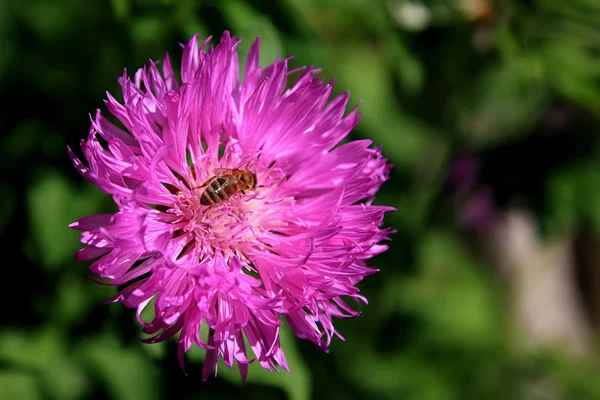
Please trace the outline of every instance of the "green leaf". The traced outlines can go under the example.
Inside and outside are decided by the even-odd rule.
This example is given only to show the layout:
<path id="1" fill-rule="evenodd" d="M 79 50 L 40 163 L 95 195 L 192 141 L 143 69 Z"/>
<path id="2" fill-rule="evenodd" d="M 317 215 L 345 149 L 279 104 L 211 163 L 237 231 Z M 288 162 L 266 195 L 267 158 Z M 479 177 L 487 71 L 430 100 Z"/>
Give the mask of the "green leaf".
<path id="1" fill-rule="evenodd" d="M 423 360 L 411 353 L 407 352 L 390 354 L 383 356 L 379 355 L 372 349 L 366 349 L 354 344 L 354 354 L 350 357 L 342 358 L 341 366 L 350 381 L 357 383 L 361 387 L 368 390 L 372 393 L 371 398 L 394 399 L 417 399 L 440 400 L 458 398 L 454 395 L 455 389 L 451 382 L 438 371 L 430 362 Z"/>
<path id="2" fill-rule="evenodd" d="M 54 40 L 62 33 L 65 32 L 66 27 L 70 28 L 73 22 L 70 18 L 70 13 L 73 9 L 63 2 L 63 6 L 67 5 L 67 7 L 57 7 L 56 1 L 48 0 L 34 0 L 24 6 L 14 8 L 19 14 L 19 16 L 28 27 L 33 34 L 38 37 L 36 39 L 45 41 Z"/>
<path id="3" fill-rule="evenodd" d="M 110 0 L 111 5 L 114 11 L 115 17 L 119 20 L 123 20 L 129 17 L 131 5 L 129 0 Z"/>
<path id="4" fill-rule="evenodd" d="M 92 307 L 103 302 L 112 296 L 116 290 L 112 287 L 102 285 L 98 285 L 90 280 L 84 278 L 85 266 L 81 265 L 81 271 L 77 270 L 74 274 L 64 274 L 61 278 L 57 285 L 56 295 L 52 303 L 52 307 L 48 308 L 48 301 L 42 299 L 34 302 L 40 310 L 45 311 L 49 309 L 50 315 L 48 319 L 54 321 L 59 322 L 64 326 L 70 326 L 85 319 L 86 315 Z"/>
<path id="5" fill-rule="evenodd" d="M 549 209 L 548 215 L 546 215 L 545 221 L 548 229 L 554 233 L 561 232 L 570 231 L 576 227 L 578 222 L 578 191 L 575 177 L 566 171 L 562 170 L 552 176 L 548 181 L 546 192 L 546 196 Z"/>
<path id="6" fill-rule="evenodd" d="M 195 2 L 189 1 L 165 0 L 173 2 L 176 9 L 174 13 L 174 23 L 182 29 L 184 38 L 189 38 L 195 34 L 198 34 L 200 38 L 205 38 L 209 36 L 209 32 L 203 20 L 197 11 L 198 4 Z M 175 61 L 174 54 L 171 54 L 172 58 L 171 61 Z"/>
<path id="7" fill-rule="evenodd" d="M 17 400 L 41 400 L 42 398 L 38 384 L 35 378 L 28 374 L 10 370 L 8 371 L 0 371 L 0 399 L 5 399 L 9 400 L 13 399 Z"/>
<path id="8" fill-rule="evenodd" d="M 433 131 L 417 120 L 407 115 L 401 108 L 395 98 L 390 72 L 385 61 L 383 53 L 364 43 L 365 44 L 351 44 L 337 49 L 337 62 L 335 70 L 343 86 L 349 87 L 355 102 L 358 98 L 363 102 L 360 109 L 362 116 L 359 128 L 368 133 L 367 137 L 372 138 L 376 145 L 383 145 L 383 153 L 399 168 L 412 169 L 431 143 Z M 361 54 L 360 58 L 355 56 Z"/>
<path id="9" fill-rule="evenodd" d="M 75 359 L 67 344 L 67 339 L 63 333 L 51 326 L 47 326 L 43 329 L 33 333 L 14 330 L 7 330 L 0 333 L 0 360 L 22 369 L 36 371 L 40 378 L 40 384 L 51 397 L 55 399 L 67 400 L 80 398 L 87 389 L 89 385 L 88 379 Z"/>
<path id="10" fill-rule="evenodd" d="M 405 43 L 397 36 L 391 36 L 386 42 L 386 48 L 392 69 L 399 80 L 402 86 L 408 93 L 413 94 L 422 89 L 424 82 L 424 69 L 422 64 L 416 56 L 410 52 Z"/>
<path id="11" fill-rule="evenodd" d="M 564 97 L 598 114 L 600 113 L 600 89 L 597 83 L 600 78 L 600 73 L 597 67 L 600 58 L 597 51 L 600 40 L 600 33 L 597 22 L 600 12 L 600 3 L 594 0 L 574 0 L 567 2 L 560 2 L 549 0 L 538 0 L 535 9 L 516 13 L 514 17 L 514 25 L 519 28 L 512 32 L 503 29 L 498 45 L 502 53 L 526 80 L 534 80 L 554 90 Z"/>
<path id="12" fill-rule="evenodd" d="M 165 357 L 168 351 L 167 346 L 168 342 L 164 341 L 162 342 L 147 344 L 141 347 L 148 355 L 154 359 L 161 359 Z M 153 297 L 146 307 L 142 311 L 140 316 L 142 320 L 149 322 L 155 319 L 155 303 L 156 297 Z M 139 323 L 137 320 L 137 316 L 134 315 L 133 318 L 135 323 L 139 328 L 139 333 L 141 338 L 148 338 L 152 336 L 142 332 L 143 327 Z"/>
<path id="13" fill-rule="evenodd" d="M 51 269 L 56 268 L 72 258 L 75 251 L 81 246 L 78 239 L 79 233 L 69 228 L 69 224 L 82 217 L 93 213 L 99 209 L 100 199 L 105 196 L 96 188 L 88 185 L 84 191 L 77 191 L 64 176 L 51 169 L 40 172 L 29 188 L 27 194 L 30 229 L 33 241 L 39 251 L 34 255 L 39 263 L 45 267 Z"/>
<path id="14" fill-rule="evenodd" d="M 154 44 L 158 44 L 167 33 L 167 28 L 165 20 L 162 16 L 154 15 L 134 19 L 130 27 L 131 29 L 132 38 L 140 45 L 146 45 L 149 43 Z"/>
<path id="15" fill-rule="evenodd" d="M 546 77 L 562 94 L 587 107 L 600 114 L 600 89 L 596 83 L 600 80 L 600 73 L 597 67 L 600 62 L 600 58 L 595 53 L 576 41 L 564 38 L 552 41 L 542 48 L 540 55 L 546 67 Z M 600 43 L 600 32 L 597 39 Z"/>
<path id="16" fill-rule="evenodd" d="M 6 134 L 2 141 L 2 152 L 3 156 L 7 157 L 11 160 L 18 160 L 26 156 L 30 155 L 43 139 L 42 134 L 45 128 L 40 120 L 35 118 L 31 118 L 24 121 Z"/>
<path id="17" fill-rule="evenodd" d="M 290 372 L 282 371 L 278 372 L 270 371 L 263 369 L 257 361 L 249 365 L 247 381 L 281 388 L 287 395 L 289 400 L 311 400 L 312 383 L 309 370 L 296 344 L 296 338 L 287 326 L 283 325 L 280 332 L 281 345 L 284 351 L 289 366 Z M 241 380 L 237 368 L 228 368 L 220 359 L 219 364 L 219 376 L 230 382 L 241 384 Z"/>
<path id="18" fill-rule="evenodd" d="M 456 106 L 458 117 L 459 128 L 465 139 L 474 147 L 488 147 L 508 141 L 513 141 L 522 137 L 530 132 L 535 123 L 539 121 L 549 101 L 549 92 L 540 84 L 525 83 L 513 69 L 495 66 L 483 74 L 473 89 L 460 97 Z"/>
<path id="19" fill-rule="evenodd" d="M 84 342 L 79 347 L 79 353 L 83 361 L 93 373 L 107 383 L 107 387 L 112 399 L 118 400 L 159 399 L 161 395 L 161 384 L 157 368 L 150 358 L 139 348 L 146 345 L 124 346 L 114 335 L 104 333 Z"/>
<path id="20" fill-rule="evenodd" d="M 278 30 L 268 18 L 244 2 L 236 0 L 231 0 L 224 2 L 220 2 L 219 5 L 226 19 L 231 27 L 232 34 L 244 38 L 239 47 L 240 61 L 241 66 L 245 65 L 248 51 L 257 36 L 260 36 L 261 45 L 260 48 L 260 55 L 261 65 L 267 65 L 272 63 L 277 56 L 284 57 L 283 46 Z"/>
<path id="21" fill-rule="evenodd" d="M 423 241 L 418 250 L 420 274 L 416 277 L 407 281 L 401 293 L 403 307 L 419 316 L 427 325 L 423 333 L 431 340 L 447 345 L 472 348 L 493 346 L 499 341 L 501 309 L 490 282 L 484 276 L 480 266 L 473 260 L 460 243 L 445 233 L 430 233 Z"/>
<path id="22" fill-rule="evenodd" d="M 257 361 L 250 364 L 248 370 L 248 376 L 245 382 L 252 383 L 256 383 L 276 387 L 282 389 L 288 396 L 288 400 L 307 400 L 311 398 L 312 382 L 309 369 L 298 349 L 296 342 L 297 338 L 293 334 L 287 326 L 283 325 L 280 331 L 280 335 L 281 345 L 284 351 L 289 366 L 290 372 L 283 370 L 279 372 L 264 370 Z M 225 365 L 221 360 L 219 360 L 218 371 L 218 377 L 237 385 L 241 385 L 241 380 L 237 366 L 230 368 Z M 205 351 L 194 345 L 187 353 L 187 357 L 194 362 L 203 361 L 205 357 Z M 208 335 L 208 331 L 204 323 L 201 332 L 201 337 L 206 339 Z M 246 349 L 248 354 L 252 354 L 251 349 L 247 343 Z"/>
<path id="23" fill-rule="evenodd" d="M 563 232 L 571 230 L 582 224 L 591 227 L 600 234 L 600 185 L 600 165 L 596 162 L 583 162 L 560 170 L 549 178 L 546 192 L 549 210 L 545 220 L 551 231 Z"/>

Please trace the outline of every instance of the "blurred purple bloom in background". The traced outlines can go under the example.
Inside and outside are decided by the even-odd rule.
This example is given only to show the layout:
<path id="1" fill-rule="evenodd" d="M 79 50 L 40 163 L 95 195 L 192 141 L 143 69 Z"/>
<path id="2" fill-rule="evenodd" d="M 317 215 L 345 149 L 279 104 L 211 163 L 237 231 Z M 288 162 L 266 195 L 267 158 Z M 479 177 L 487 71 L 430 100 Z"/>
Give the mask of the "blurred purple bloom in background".
<path id="1" fill-rule="evenodd" d="M 484 234 L 489 232 L 493 228 L 494 222 L 497 212 L 494 202 L 493 193 L 489 187 L 484 187 L 469 194 L 467 198 L 461 203 L 458 212 L 458 217 L 461 222 L 479 234 Z"/>
<path id="2" fill-rule="evenodd" d="M 78 260 L 95 260 L 89 268 L 106 284 L 125 287 L 112 299 L 137 310 L 138 319 L 153 343 L 178 335 L 180 362 L 193 343 L 207 350 L 202 379 L 206 379 L 221 357 L 229 367 L 237 360 L 242 380 L 247 376 L 247 364 L 255 359 L 266 369 L 288 368 L 278 337 L 282 315 L 296 336 L 310 340 L 326 351 L 334 335 L 338 335 L 331 319 L 358 315 L 341 297 L 365 301 L 355 286 L 366 276 L 377 271 L 367 266 L 368 259 L 388 249 L 382 242 L 391 232 L 380 228 L 385 213 L 394 208 L 372 205 L 373 197 L 386 178 L 391 167 L 367 139 L 340 144 L 360 120 L 356 109 L 344 116 L 350 94 L 344 93 L 329 101 L 333 85 L 315 76 L 315 68 L 288 71 L 288 59 L 279 60 L 265 68 L 258 66 L 259 40 L 252 44 L 241 83 L 236 46 L 240 42 L 225 32 L 216 47 L 208 46 L 208 39 L 199 47 L 197 35 L 184 45 L 180 85 L 167 55 L 158 70 L 157 62 L 137 71 L 132 82 L 125 73 L 119 81 L 122 87 L 123 103 L 109 94 L 105 105 L 126 129 L 118 128 L 98 112 L 87 139 L 81 145 L 88 167 L 69 150 L 75 166 L 86 178 L 114 197 L 118 213 L 85 217 L 70 226 L 81 231 L 84 247 L 77 254 Z M 257 186 L 243 191 L 224 178 L 205 184 L 225 169 L 242 169 L 256 176 Z M 207 189 L 218 203 L 206 206 L 199 202 Z M 150 322 L 142 319 L 142 310 L 152 308 L 155 315 Z M 286 89 L 290 73 L 301 73 L 297 81 Z M 255 355 L 246 354 L 246 340 Z"/>
<path id="3" fill-rule="evenodd" d="M 453 159 L 448 168 L 446 180 L 447 184 L 452 191 L 459 194 L 462 194 L 473 189 L 477 182 L 477 176 L 479 169 L 479 161 L 473 154 L 466 152 L 463 153 Z"/>
<path id="4" fill-rule="evenodd" d="M 463 151 L 450 162 L 446 176 L 446 185 L 455 201 L 456 212 L 458 220 L 466 227 L 479 235 L 484 235 L 490 232 L 493 228 L 498 212 L 494 199 L 494 194 L 489 186 L 480 181 L 479 173 L 480 171 L 480 161 L 474 154 L 467 151 Z"/>

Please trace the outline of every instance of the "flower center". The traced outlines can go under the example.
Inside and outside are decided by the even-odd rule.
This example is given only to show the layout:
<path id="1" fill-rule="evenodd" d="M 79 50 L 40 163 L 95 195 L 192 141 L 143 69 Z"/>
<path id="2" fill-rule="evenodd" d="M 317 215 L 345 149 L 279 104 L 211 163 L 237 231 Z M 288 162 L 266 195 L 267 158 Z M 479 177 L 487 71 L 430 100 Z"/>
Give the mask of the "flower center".
<path id="1" fill-rule="evenodd" d="M 256 173 L 257 186 L 247 192 L 240 190 L 231 191 L 227 196 L 222 196 L 215 204 L 202 205 L 207 190 L 213 191 L 212 198 L 217 198 L 218 194 L 213 193 L 219 189 L 223 182 L 216 182 L 211 186 L 206 184 L 210 178 L 200 187 L 190 190 L 182 191 L 177 202 L 170 211 L 181 217 L 173 237 L 180 242 L 181 249 L 178 258 L 190 251 L 197 250 L 200 259 L 210 258 L 219 253 L 227 259 L 232 253 L 240 259 L 246 259 L 245 250 L 248 245 L 259 243 L 261 229 L 269 229 L 261 223 L 262 217 L 269 214 L 269 204 L 281 199 L 271 199 L 273 191 L 285 178 L 284 172 L 278 168 L 264 168 Z"/>

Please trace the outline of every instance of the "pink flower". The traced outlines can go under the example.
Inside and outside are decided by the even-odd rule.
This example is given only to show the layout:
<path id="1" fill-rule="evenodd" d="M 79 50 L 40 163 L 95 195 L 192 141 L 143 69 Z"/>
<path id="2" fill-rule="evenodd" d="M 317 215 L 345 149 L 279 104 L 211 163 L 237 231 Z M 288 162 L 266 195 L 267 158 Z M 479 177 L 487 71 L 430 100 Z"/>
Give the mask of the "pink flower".
<path id="1" fill-rule="evenodd" d="M 327 349 L 333 336 L 339 336 L 331 319 L 358 315 L 341 297 L 365 301 L 355 285 L 377 270 L 367 267 L 367 260 L 388 248 L 381 243 L 391 232 L 380 228 L 384 214 L 393 208 L 371 205 L 375 193 L 387 177 L 390 166 L 368 139 L 339 144 L 358 123 L 359 114 L 354 110 L 344 117 L 349 94 L 345 92 L 328 102 L 333 87 L 314 75 L 319 71 L 309 67 L 289 72 L 287 59 L 279 60 L 265 68 L 258 66 L 259 39 L 251 47 L 241 83 L 236 46 L 240 43 L 226 31 L 216 47 L 208 47 L 209 37 L 199 48 L 196 35 L 183 48 L 180 85 L 167 54 L 162 63 L 162 73 L 155 62 L 137 71 L 132 82 L 125 73 L 119 80 L 122 87 L 122 104 L 109 94 L 106 106 L 125 128 L 114 126 L 98 111 L 87 140 L 80 143 L 88 167 L 69 150 L 72 160 L 83 176 L 113 196 L 119 212 L 83 218 L 70 226 L 83 231 L 81 241 L 86 245 L 77 254 L 78 260 L 95 260 L 89 268 L 106 284 L 126 287 L 110 300 L 135 308 L 144 332 L 153 336 L 146 342 L 159 342 L 178 334 L 180 362 L 192 344 L 206 349 L 203 378 L 207 378 L 220 356 L 228 367 L 237 362 L 243 380 L 247 374 L 247 364 L 255 359 L 266 369 L 288 368 L 278 337 L 282 315 L 296 335 Z M 144 322 L 140 312 L 151 304 L 155 318 Z M 235 168 L 256 179 L 257 186 L 231 172 Z M 286 89 L 289 74 L 302 72 L 296 82 Z M 201 339 L 200 327 L 209 327 L 209 336 Z M 215 204 L 202 205 L 203 196 L 209 196 Z M 246 354 L 244 338 L 248 341 L 254 355 Z M 204 185 L 212 176 L 222 176 L 209 185 Z"/>

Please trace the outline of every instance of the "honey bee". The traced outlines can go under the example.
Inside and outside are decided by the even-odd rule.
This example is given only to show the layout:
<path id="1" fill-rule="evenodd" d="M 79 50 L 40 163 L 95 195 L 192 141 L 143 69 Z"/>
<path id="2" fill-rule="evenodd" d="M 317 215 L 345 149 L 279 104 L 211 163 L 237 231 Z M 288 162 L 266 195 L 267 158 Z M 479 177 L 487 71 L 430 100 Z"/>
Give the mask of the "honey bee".
<path id="1" fill-rule="evenodd" d="M 244 193 L 255 188 L 257 183 L 256 175 L 251 171 L 244 169 L 238 169 L 221 168 L 213 170 L 214 176 L 209 179 L 202 185 L 198 188 L 205 188 L 200 197 L 200 205 L 211 206 L 227 200 L 238 193 Z"/>

